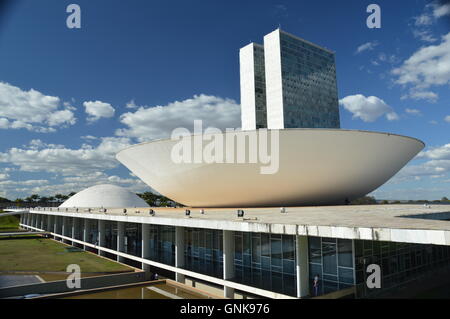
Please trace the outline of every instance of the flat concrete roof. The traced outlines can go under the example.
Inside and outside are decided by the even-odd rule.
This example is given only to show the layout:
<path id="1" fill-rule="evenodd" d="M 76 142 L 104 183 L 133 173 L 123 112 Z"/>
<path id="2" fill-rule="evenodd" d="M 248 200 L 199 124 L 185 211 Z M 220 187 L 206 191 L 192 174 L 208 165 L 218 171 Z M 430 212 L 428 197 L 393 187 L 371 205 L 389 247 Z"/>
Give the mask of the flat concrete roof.
<path id="1" fill-rule="evenodd" d="M 218 209 L 208 208 L 204 209 L 204 214 L 200 214 L 200 208 L 152 208 L 155 212 L 155 217 L 149 216 L 149 208 L 127 208 L 127 214 L 123 214 L 123 208 L 117 209 L 109 209 L 105 212 L 100 212 L 100 208 L 92 208 L 90 212 L 81 207 L 77 213 L 73 208 L 66 211 L 61 207 L 57 213 L 57 208 L 45 211 L 32 208 L 31 212 L 85 218 L 134 222 L 154 224 L 254 232 L 263 232 L 285 234 L 357 239 L 450 245 L 450 221 L 431 219 L 437 216 L 450 220 L 450 205 L 432 205 L 428 207 L 421 205 L 400 205 L 325 206 L 317 207 L 287 207 L 285 213 L 281 213 L 279 208 L 250 208 L 244 209 L 244 218 L 237 218 L 237 209 Z M 191 218 L 185 217 L 185 209 L 191 209 Z"/>

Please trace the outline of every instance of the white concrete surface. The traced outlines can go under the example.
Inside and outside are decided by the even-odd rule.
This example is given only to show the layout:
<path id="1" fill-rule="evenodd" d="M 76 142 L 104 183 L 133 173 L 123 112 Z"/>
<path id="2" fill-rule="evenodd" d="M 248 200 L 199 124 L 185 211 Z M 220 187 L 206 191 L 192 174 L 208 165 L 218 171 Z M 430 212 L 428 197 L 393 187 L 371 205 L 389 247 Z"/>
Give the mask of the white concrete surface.
<path id="1" fill-rule="evenodd" d="M 71 197 L 59 206 L 63 208 L 80 207 L 102 207 L 106 208 L 123 207 L 148 207 L 147 203 L 134 193 L 115 185 L 103 184 L 90 187 L 79 192 Z"/>
<path id="2" fill-rule="evenodd" d="M 132 146 L 119 152 L 115 157 L 144 182 L 160 193 L 177 202 L 194 207 L 278 207 L 335 204 L 343 204 L 347 201 L 366 195 L 383 184 L 394 175 L 425 146 L 422 142 L 412 138 L 391 134 L 360 131 L 321 129 L 286 129 L 268 131 L 269 140 L 279 134 L 279 143 L 274 141 L 271 162 L 264 164 L 259 161 L 252 163 L 238 163 L 235 155 L 231 163 L 211 163 L 201 162 L 177 163 L 172 156 L 172 150 L 180 141 L 168 139 L 144 143 Z M 238 145 L 247 138 L 259 140 L 261 130 L 219 134 L 203 135 L 204 140 L 199 142 L 205 148 L 214 140 L 232 140 L 234 143 L 223 143 L 223 154 L 233 154 L 238 154 Z M 187 144 L 194 145 L 197 141 L 196 135 L 182 137 Z M 274 174 L 262 174 L 261 169 L 270 165 L 274 168 Z M 275 149 L 275 145 L 279 146 L 279 153 Z M 261 148 L 257 145 L 258 153 Z"/>

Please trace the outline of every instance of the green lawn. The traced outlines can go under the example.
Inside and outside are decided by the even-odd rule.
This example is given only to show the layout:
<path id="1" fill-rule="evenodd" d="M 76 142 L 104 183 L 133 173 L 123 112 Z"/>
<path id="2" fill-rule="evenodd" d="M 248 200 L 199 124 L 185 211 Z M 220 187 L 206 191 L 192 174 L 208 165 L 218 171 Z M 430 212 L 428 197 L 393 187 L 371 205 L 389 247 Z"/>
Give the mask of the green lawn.
<path id="1" fill-rule="evenodd" d="M 19 223 L 20 219 L 18 216 L 13 216 L 10 216 L 0 217 L 0 226 L 0 232 L 13 231 L 17 231 L 19 227 Z M 3 214 L 3 210 L 0 210 L 0 216 L 2 212 Z"/>
<path id="2" fill-rule="evenodd" d="M 130 271 L 131 268 L 107 259 L 99 257 L 93 254 L 82 251 L 80 252 L 68 252 L 67 246 L 49 239 L 39 238 L 27 238 L 25 239 L 0 239 L 0 271 L 27 271 L 31 272 L 46 271 L 66 271 L 68 264 L 79 264 L 82 273 L 89 272 L 101 272 L 105 273 L 110 272 Z"/>

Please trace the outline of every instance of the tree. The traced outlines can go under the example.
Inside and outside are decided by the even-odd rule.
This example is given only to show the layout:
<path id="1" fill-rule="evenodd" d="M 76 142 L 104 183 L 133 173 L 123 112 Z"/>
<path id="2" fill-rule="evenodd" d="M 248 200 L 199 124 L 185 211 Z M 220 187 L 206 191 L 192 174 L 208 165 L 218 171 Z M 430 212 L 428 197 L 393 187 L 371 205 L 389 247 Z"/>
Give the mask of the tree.
<path id="1" fill-rule="evenodd" d="M 6 198 L 0 197 L 0 203 L 7 203 L 12 202 L 10 200 Z"/>
<path id="2" fill-rule="evenodd" d="M 441 202 L 446 203 L 450 203 L 450 201 L 447 197 L 443 197 L 441 200 Z"/>
<path id="3" fill-rule="evenodd" d="M 367 196 L 353 200 L 350 204 L 351 205 L 372 205 L 377 204 L 377 202 L 375 198 L 370 196 Z"/>

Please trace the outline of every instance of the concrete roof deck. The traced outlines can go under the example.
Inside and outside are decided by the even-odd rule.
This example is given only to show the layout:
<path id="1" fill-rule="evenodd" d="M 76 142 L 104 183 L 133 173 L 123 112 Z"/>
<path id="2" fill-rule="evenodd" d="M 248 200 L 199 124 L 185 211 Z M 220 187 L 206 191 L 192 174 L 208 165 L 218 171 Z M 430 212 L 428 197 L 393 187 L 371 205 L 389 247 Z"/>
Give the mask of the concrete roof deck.
<path id="1" fill-rule="evenodd" d="M 77 213 L 74 208 L 69 208 L 67 212 L 62 208 L 53 208 L 51 212 L 47 209 L 46 213 L 76 217 L 135 222 L 216 229 L 257 232 L 261 232 L 358 239 L 395 241 L 439 244 L 450 245 L 450 221 L 427 219 L 427 215 L 448 213 L 444 218 L 450 218 L 450 205 L 432 205 L 428 208 L 421 205 L 395 205 L 331 206 L 309 207 L 286 207 L 286 213 L 281 213 L 279 208 L 244 208 L 244 218 L 237 218 L 237 209 L 227 208 L 204 208 L 204 214 L 199 213 L 201 208 L 151 208 L 156 212 L 154 217 L 149 215 L 149 208 L 127 208 L 127 214 L 123 214 L 123 208 L 109 209 L 105 212 L 100 212 L 100 208 L 92 208 L 90 213 L 84 208 L 79 208 Z M 185 217 L 185 209 L 191 209 L 191 218 Z M 40 213 L 39 209 L 31 209 L 32 212 Z M 410 217 L 423 214 L 424 218 Z"/>
<path id="2" fill-rule="evenodd" d="M 287 207 L 285 213 L 281 213 L 279 208 L 244 208 L 244 219 L 237 218 L 237 208 L 204 208 L 204 214 L 200 213 L 201 208 L 177 208 L 155 207 L 151 208 L 155 211 L 155 217 L 149 215 L 149 208 L 127 208 L 126 216 L 144 216 L 149 218 L 182 218 L 186 220 L 185 209 L 191 210 L 191 217 L 196 219 L 205 220 L 245 222 L 272 224 L 278 224 L 322 226 L 370 227 L 412 229 L 450 230 L 450 221 L 434 220 L 423 218 L 412 218 L 411 215 L 424 215 L 440 213 L 450 213 L 450 205 L 433 205 L 429 208 L 419 205 L 403 205 L 396 205 L 327 206 L 313 207 Z M 90 214 L 111 215 L 124 216 L 123 208 L 115 208 L 109 209 L 105 212 L 100 212 L 100 208 L 92 208 Z M 64 208 L 52 208 L 52 212 L 66 212 Z M 86 208 L 79 208 L 78 213 L 87 213 Z M 74 213 L 75 208 L 69 208 L 67 212 Z"/>

